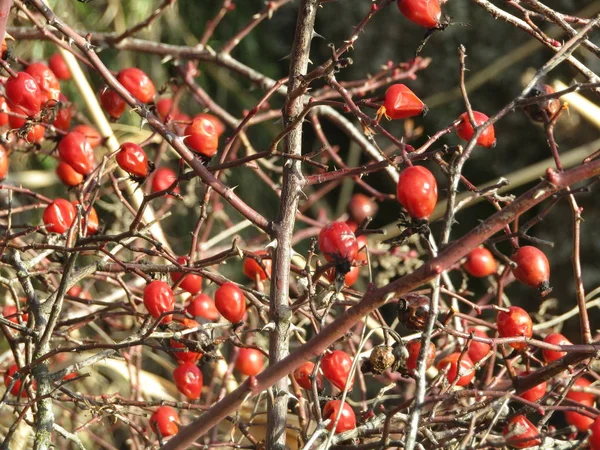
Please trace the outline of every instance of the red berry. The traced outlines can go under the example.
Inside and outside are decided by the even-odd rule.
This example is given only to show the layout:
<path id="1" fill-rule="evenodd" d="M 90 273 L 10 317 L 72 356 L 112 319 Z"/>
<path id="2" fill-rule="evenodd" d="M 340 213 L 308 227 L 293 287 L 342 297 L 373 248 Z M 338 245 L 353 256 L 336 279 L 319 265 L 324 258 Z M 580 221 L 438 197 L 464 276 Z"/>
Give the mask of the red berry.
<path id="1" fill-rule="evenodd" d="M 566 398 L 570 399 L 588 406 L 592 406 L 595 401 L 595 395 L 588 392 L 584 392 L 580 390 L 574 390 L 573 388 L 576 387 L 580 389 L 584 389 L 588 387 L 592 384 L 587 378 L 581 377 L 575 381 L 572 388 L 566 393 Z"/>
<path id="2" fill-rule="evenodd" d="M 61 234 L 65 232 L 70 228 L 74 221 L 76 216 L 76 210 L 73 204 L 66 200 L 60 198 L 55 200 L 44 210 L 43 217 L 43 221 L 46 226 L 46 230 L 51 233 L 56 233 Z"/>
<path id="3" fill-rule="evenodd" d="M 50 68 L 56 77 L 60 80 L 67 80 L 71 79 L 71 74 L 65 61 L 60 53 L 55 53 L 50 57 L 48 62 Z"/>
<path id="4" fill-rule="evenodd" d="M 0 146 L 0 181 L 7 177 L 9 164 L 8 159 L 8 155 L 5 148 L 1 145 Z"/>
<path id="5" fill-rule="evenodd" d="M 544 381 L 538 384 L 527 390 L 518 395 L 525 400 L 532 402 L 535 402 L 542 398 L 546 393 L 547 387 L 547 383 L 548 382 Z M 525 371 L 520 374 L 520 376 L 525 376 L 530 374 L 532 372 Z"/>
<path id="6" fill-rule="evenodd" d="M 83 134 L 73 131 L 62 138 L 58 146 L 59 157 L 65 162 L 72 166 L 74 170 L 83 175 L 89 175 L 93 170 L 95 165 L 94 152 L 91 146 Z"/>
<path id="7" fill-rule="evenodd" d="M 186 306 L 186 311 L 191 315 L 195 317 L 201 317 L 210 321 L 219 321 L 220 315 L 211 297 L 203 293 L 201 293 L 193 298 L 191 302 Z"/>
<path id="8" fill-rule="evenodd" d="M 209 113 L 203 113 L 196 115 L 194 119 L 206 119 L 210 121 L 213 125 L 215 128 L 217 135 L 217 137 L 219 137 L 223 134 L 225 130 L 225 126 L 221 120 L 217 117 Z"/>
<path id="9" fill-rule="evenodd" d="M 179 283 L 179 287 L 185 291 L 191 294 L 196 294 L 200 292 L 202 287 L 202 278 L 200 275 L 192 274 L 188 274 L 184 275 L 179 272 L 171 272 L 171 278 L 174 283 L 178 282 L 183 276 L 183 280 Z M 177 258 L 178 263 L 183 266 L 187 265 L 189 258 L 185 256 L 181 256 Z"/>
<path id="10" fill-rule="evenodd" d="M 150 425 L 154 432 L 163 437 L 168 437 L 174 435 L 178 432 L 178 425 L 180 421 L 178 414 L 174 409 L 168 406 L 161 406 L 153 413 L 150 419 Z"/>
<path id="11" fill-rule="evenodd" d="M 344 286 L 350 287 L 358 280 L 360 273 L 360 267 L 356 266 L 352 266 L 349 271 L 344 276 Z M 335 279 L 336 272 L 335 267 L 326 271 L 325 275 L 327 279 L 330 283 L 334 283 Z"/>
<path id="12" fill-rule="evenodd" d="M 472 361 L 476 363 L 483 359 L 491 350 L 491 345 L 486 343 L 480 342 L 474 340 L 470 342 L 469 347 L 467 353 Z M 485 338 L 489 338 L 486 332 L 480 329 L 476 328 L 470 328 L 466 331 L 469 333 L 473 333 L 475 337 L 476 336 Z"/>
<path id="13" fill-rule="evenodd" d="M 266 272 L 257 261 L 253 258 L 249 257 L 245 257 L 243 263 L 243 271 L 244 275 L 252 280 L 256 280 L 257 278 L 262 281 L 267 279 L 271 272 L 272 261 L 269 258 L 267 252 L 262 251 L 256 254 L 261 257 L 262 264 L 265 266 Z"/>
<path id="14" fill-rule="evenodd" d="M 60 102 L 57 113 L 56 118 L 53 123 L 53 126 L 59 129 L 64 131 L 68 131 L 70 127 L 72 118 L 72 106 L 69 102 L 67 98 L 61 93 L 59 97 Z"/>
<path id="15" fill-rule="evenodd" d="M 41 104 L 43 105 L 50 101 L 58 101 L 60 93 L 60 85 L 55 75 L 48 66 L 40 62 L 36 62 L 31 64 L 26 68 L 25 72 L 32 76 L 37 83 L 41 92 Z"/>
<path id="16" fill-rule="evenodd" d="M 533 333 L 533 323 L 528 313 L 520 307 L 515 306 L 511 306 L 508 311 L 509 312 L 500 311 L 497 316 L 497 326 L 500 337 L 507 337 L 505 338 L 523 336 L 527 338 L 531 338 Z M 526 348 L 527 344 L 523 342 L 515 342 L 508 344 L 513 348 L 520 351 Z"/>
<path id="17" fill-rule="evenodd" d="M 127 68 L 120 71 L 117 77 L 118 81 L 138 100 L 143 103 L 148 103 L 152 100 L 156 92 L 154 84 L 148 76 L 141 70 L 137 68 Z"/>
<path id="18" fill-rule="evenodd" d="M 588 439 L 589 444 L 592 450 L 600 450 L 600 416 L 598 416 L 591 426 L 590 429 L 590 435 Z"/>
<path id="19" fill-rule="evenodd" d="M 293 372 L 294 378 L 298 385 L 303 388 L 310 391 L 312 390 L 312 384 L 311 377 L 314 371 L 315 363 L 308 361 L 305 362 Z M 320 373 L 317 373 L 316 376 L 315 381 L 317 389 L 320 392 L 323 388 L 323 383 L 322 378 Z"/>
<path id="20" fill-rule="evenodd" d="M 406 369 L 408 370 L 409 374 L 413 374 L 417 367 L 417 363 L 420 350 L 421 346 L 421 342 L 420 338 L 415 340 L 411 341 L 405 346 L 408 352 L 408 357 L 405 363 Z M 428 350 L 426 356 L 426 368 L 430 368 L 433 363 L 436 355 L 436 346 L 430 342 Z"/>
<path id="21" fill-rule="evenodd" d="M 100 102 L 103 109 L 115 120 L 120 118 L 124 111 L 127 104 L 116 92 L 108 88 L 104 88 L 100 95 Z"/>
<path id="22" fill-rule="evenodd" d="M 17 364 L 14 364 L 9 367 L 7 371 L 4 375 L 4 383 L 7 388 L 9 387 L 13 379 L 14 375 L 18 372 L 18 368 Z M 10 391 L 13 396 L 18 396 L 21 389 L 22 381 L 20 377 L 13 385 Z M 29 395 L 24 387 L 21 393 L 21 397 L 26 397 Z M 33 384 L 33 389 L 36 389 L 36 384 L 34 379 Z"/>
<path id="23" fill-rule="evenodd" d="M 470 141 L 474 134 L 474 130 L 469 119 L 467 111 L 459 117 L 460 122 L 456 127 L 456 131 L 459 137 L 466 141 Z M 480 135 L 477 140 L 477 144 L 489 148 L 494 147 L 496 143 L 495 133 L 493 125 L 489 125 Z M 474 121 L 476 126 L 479 126 L 487 121 L 489 117 L 481 112 L 473 111 Z"/>
<path id="24" fill-rule="evenodd" d="M 384 103 L 382 111 L 388 117 L 392 119 L 402 119 L 423 114 L 427 109 L 425 105 L 408 87 L 403 84 L 394 84 L 386 90 Z"/>
<path id="25" fill-rule="evenodd" d="M 160 119 L 164 121 L 169 114 L 173 118 L 178 112 L 177 108 L 173 108 L 173 99 L 169 97 L 164 97 L 159 99 L 156 103 L 156 110 Z"/>
<path id="26" fill-rule="evenodd" d="M 186 137 L 184 141 L 186 145 L 196 152 L 206 157 L 210 158 L 216 154 L 218 147 L 218 134 L 214 125 L 211 121 L 204 117 L 195 117 L 191 124 L 186 127 L 184 134 Z"/>
<path id="27" fill-rule="evenodd" d="M 532 246 L 522 246 L 512 255 L 511 259 L 516 263 L 516 267 L 512 270 L 516 279 L 529 286 L 540 289 L 549 283 L 550 269 L 548 260 L 542 251 Z"/>
<path id="28" fill-rule="evenodd" d="M 437 192 L 437 184 L 435 178 L 429 170 L 421 166 L 412 166 L 403 170 L 400 174 L 397 185 L 397 198 L 401 205 L 406 209 L 408 213 L 413 219 L 422 220 L 428 219 L 432 213 L 436 205 L 438 193 Z"/>
<path id="29" fill-rule="evenodd" d="M 175 300 L 174 294 L 169 285 L 163 281 L 159 280 L 156 280 L 149 283 L 144 290 L 143 297 L 144 305 L 152 317 L 157 318 L 166 312 L 174 310 Z M 166 324 L 172 321 L 172 315 L 167 315 L 162 319 L 162 323 Z"/>
<path id="30" fill-rule="evenodd" d="M 485 277 L 491 275 L 497 271 L 497 263 L 492 254 L 487 248 L 479 247 L 470 252 L 463 266 L 466 271 L 472 276 L 477 277 Z"/>
<path id="31" fill-rule="evenodd" d="M 18 108 L 24 111 L 25 115 L 30 116 L 34 116 L 40 112 L 42 103 L 42 96 L 40 88 L 38 84 L 32 76 L 25 72 L 19 72 L 16 77 L 9 77 L 5 84 L 5 92 L 6 98 L 11 108 Z"/>
<path id="32" fill-rule="evenodd" d="M 438 0 L 398 0 L 397 4 L 400 11 L 408 20 L 420 26 L 427 28 L 439 28 L 441 21 L 441 8 Z"/>
<path id="33" fill-rule="evenodd" d="M 70 296 L 88 300 L 91 300 L 91 295 L 88 291 L 84 291 L 82 287 L 77 285 L 75 285 L 68 290 L 66 294 Z"/>
<path id="34" fill-rule="evenodd" d="M 246 301 L 242 290 L 236 285 L 230 282 L 225 282 L 215 293 L 215 305 L 220 314 L 226 319 L 232 323 L 237 323 L 241 322 L 246 311 Z"/>
<path id="35" fill-rule="evenodd" d="M 544 338 L 544 342 L 555 345 L 572 345 L 572 343 L 563 335 L 559 333 L 554 333 L 549 335 Z M 561 358 L 566 355 L 566 352 L 557 351 L 545 349 L 542 349 L 542 353 L 544 360 L 548 363 L 552 362 Z"/>
<path id="36" fill-rule="evenodd" d="M 378 206 L 376 202 L 369 197 L 360 193 L 358 193 L 353 195 L 348 206 L 348 210 L 350 215 L 357 223 L 361 223 L 368 217 L 374 217 L 378 210 Z"/>
<path id="37" fill-rule="evenodd" d="M 475 372 L 473 363 L 467 354 L 463 354 L 460 365 L 460 370 L 458 367 L 458 363 L 461 353 L 457 352 L 445 357 L 437 363 L 438 370 L 443 370 L 447 368 L 446 378 L 452 384 L 459 376 L 456 386 L 467 386 L 475 376 Z"/>
<path id="38" fill-rule="evenodd" d="M 513 447 L 521 449 L 539 445 L 541 441 L 538 437 L 540 434 L 538 429 L 523 415 L 517 415 L 508 420 L 507 424 L 504 427 L 503 434 L 506 439 L 506 442 Z"/>
<path id="39" fill-rule="evenodd" d="M 358 243 L 353 231 L 345 222 L 338 221 L 329 223 L 321 229 L 318 239 L 319 248 L 328 262 L 337 262 L 342 259 L 351 262 L 356 260 L 358 253 Z"/>
<path id="40" fill-rule="evenodd" d="M 84 177 L 79 173 L 73 169 L 73 167 L 66 163 L 62 161 L 58 165 L 56 169 L 57 175 L 63 183 L 67 186 L 71 187 L 76 186 L 83 182 Z"/>
<path id="41" fill-rule="evenodd" d="M 178 390 L 190 400 L 195 400 L 200 398 L 203 384 L 203 376 L 199 368 L 194 364 L 188 362 L 180 365 L 173 371 L 173 378 Z"/>
<path id="42" fill-rule="evenodd" d="M 99 132 L 93 127 L 85 124 L 81 124 L 74 127 L 71 131 L 76 132 L 83 134 L 92 147 L 94 149 L 101 145 L 103 140 Z"/>
<path id="43" fill-rule="evenodd" d="M 146 178 L 149 172 L 149 162 L 146 153 L 143 148 L 136 144 L 131 142 L 126 142 L 121 145 L 119 151 L 116 155 L 116 161 L 121 168 L 130 175 L 142 179 Z"/>
<path id="44" fill-rule="evenodd" d="M 340 400 L 330 400 L 325 405 L 323 409 L 323 419 L 325 420 L 330 419 L 331 422 L 327 425 L 327 429 L 331 431 L 333 428 L 335 421 L 339 413 L 340 417 L 335 430 L 336 433 L 342 433 L 356 428 L 356 418 L 353 409 L 347 403 Z M 341 415 L 340 413 L 341 408 Z"/>
<path id="45" fill-rule="evenodd" d="M 28 143 L 39 143 L 43 140 L 45 133 L 45 128 L 42 124 L 33 125 L 25 138 Z M 20 129 L 25 125 L 27 120 L 24 118 L 15 116 L 15 115 L 8 116 L 9 127 L 12 129 Z M 10 110 L 12 112 L 24 116 L 28 115 L 24 111 L 17 107 L 11 107 Z"/>
<path id="46" fill-rule="evenodd" d="M 321 367 L 324 376 L 328 380 L 336 387 L 340 390 L 344 391 L 352 366 L 352 358 L 345 352 L 340 350 L 336 350 L 327 354 L 322 358 Z M 354 383 L 354 375 L 349 382 L 348 391 L 351 391 Z"/>
<path id="47" fill-rule="evenodd" d="M 92 205 L 88 214 L 87 220 L 87 224 L 86 233 L 88 237 L 98 232 L 99 226 L 99 219 L 95 209 Z M 76 208 L 79 202 L 77 201 L 73 201 L 72 203 Z M 81 225 L 83 227 L 84 222 L 82 214 Z M 87 206 L 82 213 L 83 214 L 87 208 Z"/>
<path id="48" fill-rule="evenodd" d="M 9 115 L 4 113 L 10 110 L 6 100 L 5 97 L 0 96 L 0 111 L 2 111 L 2 113 L 0 113 L 0 127 L 2 127 L 8 124 L 9 120 Z"/>
<path id="49" fill-rule="evenodd" d="M 16 305 L 11 304 L 4 306 L 2 311 L 2 315 L 10 321 L 16 324 L 21 323 L 19 320 L 19 315 L 22 322 L 25 323 L 28 321 L 28 314 L 18 310 Z"/>
<path id="50" fill-rule="evenodd" d="M 576 427 L 579 432 L 587 432 L 594 422 L 594 419 L 590 418 L 589 416 L 585 415 L 572 411 L 564 411 L 565 420 L 568 424 Z"/>
<path id="51" fill-rule="evenodd" d="M 184 351 L 177 351 L 172 353 L 179 363 L 196 363 L 202 358 L 203 354 L 202 352 L 197 352 L 189 350 L 187 346 L 183 342 L 179 342 L 174 339 L 170 339 L 170 344 L 171 348 L 176 349 L 181 349 Z M 178 321 L 183 327 L 188 329 L 195 328 L 200 326 L 200 324 L 194 320 L 185 318 Z M 188 334 L 183 337 L 186 339 L 190 339 L 191 335 Z"/>
<path id="52" fill-rule="evenodd" d="M 261 352 L 253 348 L 240 348 L 235 363 L 235 369 L 245 376 L 254 376 L 258 374 L 262 371 L 264 364 L 264 358 Z"/>
<path id="53" fill-rule="evenodd" d="M 156 170 L 153 174 L 152 179 L 151 189 L 152 193 L 165 190 L 169 188 L 177 179 L 177 176 L 175 172 L 169 168 L 165 167 L 161 167 Z M 179 188 L 177 185 L 173 190 L 174 193 L 179 193 Z"/>

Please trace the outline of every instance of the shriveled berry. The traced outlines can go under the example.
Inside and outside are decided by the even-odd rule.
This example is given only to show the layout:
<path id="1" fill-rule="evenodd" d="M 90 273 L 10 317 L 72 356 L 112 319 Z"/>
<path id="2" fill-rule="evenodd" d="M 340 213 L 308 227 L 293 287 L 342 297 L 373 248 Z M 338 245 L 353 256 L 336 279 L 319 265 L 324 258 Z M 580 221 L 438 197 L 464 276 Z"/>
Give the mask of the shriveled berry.
<path id="1" fill-rule="evenodd" d="M 60 94 L 60 85 L 55 75 L 49 67 L 40 62 L 35 62 L 26 67 L 25 72 L 33 77 L 37 83 L 41 92 L 41 104 L 43 105 L 50 101 L 58 101 Z"/>
<path id="2" fill-rule="evenodd" d="M 430 298 L 424 295 L 411 293 L 412 294 L 407 294 L 398 299 L 397 308 L 397 313 L 399 321 L 410 330 L 422 330 L 425 328 L 430 312 Z"/>
<path id="3" fill-rule="evenodd" d="M 356 419 L 355 414 L 350 405 L 340 400 L 330 400 L 325 405 L 323 409 L 323 419 L 330 419 L 330 423 L 327 425 L 327 429 L 331 431 L 339 414 L 340 416 L 339 420 L 335 429 L 335 433 L 342 433 L 356 428 Z"/>
<path id="4" fill-rule="evenodd" d="M 53 201 L 44 211 L 43 216 L 43 221 L 48 232 L 61 234 L 65 232 L 70 228 L 74 221 L 76 216 L 76 210 L 73 204 L 64 199 L 58 198 Z"/>
<path id="5" fill-rule="evenodd" d="M 28 116 L 34 116 L 40 112 L 42 103 L 42 95 L 40 87 L 34 78 L 29 74 L 25 72 L 18 72 L 16 77 L 9 77 L 5 84 L 5 92 L 6 98 L 11 108 L 15 107 L 23 111 Z"/>
<path id="6" fill-rule="evenodd" d="M 73 131 L 62 138 L 58 146 L 59 157 L 65 162 L 69 164 L 74 170 L 83 175 L 87 175 L 91 173 L 95 166 L 94 152 L 91 146 L 83 134 Z"/>
<path id="7" fill-rule="evenodd" d="M 201 395 L 203 383 L 203 375 L 199 368 L 194 364 L 188 362 L 180 365 L 173 371 L 173 376 L 177 389 L 190 400 L 197 400 Z"/>
<path id="8" fill-rule="evenodd" d="M 145 179 L 149 172 L 149 163 L 147 155 L 143 148 L 136 144 L 131 142 L 125 142 L 120 146 L 120 150 L 116 155 L 116 161 L 121 168 L 130 175 L 141 179 Z"/>
<path id="9" fill-rule="evenodd" d="M 144 305 L 152 317 L 156 318 L 160 317 L 163 313 L 174 310 L 175 300 L 174 293 L 168 284 L 161 280 L 154 280 L 147 285 L 144 290 L 143 297 Z M 172 315 L 166 315 L 161 322 L 165 324 L 172 321 Z"/>
<path id="10" fill-rule="evenodd" d="M 383 108 L 379 112 L 380 116 L 382 114 L 391 119 L 401 119 L 421 115 L 427 112 L 427 108 L 423 102 L 404 84 L 394 84 L 386 90 Z"/>
<path id="11" fill-rule="evenodd" d="M 552 98 L 535 103 L 524 107 L 525 114 L 533 121 L 543 123 L 551 121 L 554 117 L 562 111 L 563 107 L 562 101 L 558 98 Z M 527 95 L 527 98 L 535 98 L 556 93 L 552 86 L 545 84 L 535 86 Z"/>

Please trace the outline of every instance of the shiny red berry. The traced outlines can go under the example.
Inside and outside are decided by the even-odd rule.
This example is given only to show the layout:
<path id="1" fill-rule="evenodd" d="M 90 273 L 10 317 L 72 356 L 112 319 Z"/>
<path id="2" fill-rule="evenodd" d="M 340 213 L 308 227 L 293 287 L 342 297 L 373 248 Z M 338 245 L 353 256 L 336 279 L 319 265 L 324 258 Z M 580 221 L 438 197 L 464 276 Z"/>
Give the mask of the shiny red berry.
<path id="1" fill-rule="evenodd" d="M 358 253 L 358 243 L 353 231 L 345 222 L 337 221 L 339 222 L 332 222 L 323 227 L 319 233 L 318 242 L 319 248 L 326 260 L 330 262 L 338 262 L 341 260 L 352 262 L 356 260 Z"/>
<path id="2" fill-rule="evenodd" d="M 298 384 L 301 387 L 307 390 L 312 391 L 312 382 L 311 377 L 314 371 L 315 365 L 313 362 L 307 361 L 304 363 L 293 372 L 294 379 Z M 322 377 L 319 371 L 316 375 L 315 380 L 317 391 L 320 392 L 323 388 L 323 384 Z"/>
<path id="3" fill-rule="evenodd" d="M 127 68 L 120 71 L 117 77 L 118 81 L 138 100 L 143 103 L 149 103 L 153 98 L 156 92 L 155 86 L 149 77 L 140 69 L 134 67 L 132 68 Z"/>
<path id="4" fill-rule="evenodd" d="M 55 200 L 44 210 L 43 217 L 43 221 L 48 232 L 61 234 L 65 232 L 70 228 L 74 221 L 76 216 L 76 210 L 73 204 L 66 200 L 60 198 Z"/>
<path id="5" fill-rule="evenodd" d="M 179 283 L 179 287 L 185 291 L 191 294 L 196 294 L 200 292 L 202 287 L 202 276 L 195 274 L 183 274 L 179 272 L 171 272 L 171 278 L 174 283 L 179 281 L 183 275 L 183 280 Z M 177 258 L 178 263 L 183 266 L 187 265 L 189 258 L 185 256 L 181 256 Z"/>
<path id="6" fill-rule="evenodd" d="M 559 333 L 552 333 L 544 338 L 544 342 L 555 345 L 572 345 L 571 341 L 570 341 L 563 335 Z M 542 349 L 542 353 L 544 360 L 548 363 L 552 362 L 561 358 L 566 355 L 566 352 L 557 351 L 546 349 Z"/>
<path id="7" fill-rule="evenodd" d="M 572 387 L 566 395 L 566 398 L 583 404 L 588 406 L 592 406 L 595 401 L 595 395 L 589 392 L 584 392 L 583 389 L 590 387 L 592 383 L 588 379 L 583 377 L 579 377 L 574 383 Z"/>
<path id="8" fill-rule="evenodd" d="M 370 217 L 374 217 L 378 210 L 378 206 L 376 202 L 371 198 L 365 195 L 360 193 L 355 193 L 352 197 L 348 205 L 348 211 L 352 219 L 358 223 L 362 223 L 366 218 Z"/>
<path id="9" fill-rule="evenodd" d="M 203 376 L 201 371 L 195 364 L 189 363 L 183 363 L 176 368 L 173 372 L 173 378 L 178 390 L 190 400 L 196 400 L 200 398 L 203 384 Z"/>
<path id="10" fill-rule="evenodd" d="M 41 92 L 41 104 L 43 105 L 50 101 L 58 101 L 60 94 L 60 85 L 55 75 L 49 67 L 39 61 L 28 65 L 25 72 L 32 76 L 36 81 Z"/>
<path id="11" fill-rule="evenodd" d="M 600 450 L 600 416 L 598 416 L 590 427 L 590 434 L 588 438 L 588 442 L 590 446 L 591 450 Z"/>
<path id="12" fill-rule="evenodd" d="M 227 282 L 217 289 L 215 293 L 215 305 L 220 314 L 226 319 L 232 323 L 237 323 L 241 322 L 246 311 L 246 301 L 242 290 L 236 285 L 230 282 Z"/>
<path id="13" fill-rule="evenodd" d="M 56 77 L 60 80 L 71 80 L 71 74 L 66 63 L 64 59 L 60 53 L 55 53 L 48 59 L 49 66 L 52 71 Z"/>
<path id="14" fill-rule="evenodd" d="M 330 423 L 327 425 L 327 429 L 331 431 L 339 414 L 341 414 L 335 430 L 336 433 L 342 433 L 356 428 L 356 418 L 353 410 L 350 405 L 340 400 L 330 400 L 325 405 L 323 409 L 323 419 L 325 420 L 329 419 Z"/>
<path id="15" fill-rule="evenodd" d="M 164 97 L 159 99 L 156 103 L 156 110 L 160 119 L 163 121 L 170 115 L 173 117 L 178 113 L 178 109 L 174 107 L 174 103 L 172 98 L 168 97 Z"/>
<path id="16" fill-rule="evenodd" d="M 447 370 L 446 375 L 448 382 L 453 383 L 458 377 L 458 381 L 456 382 L 456 386 L 465 386 L 469 384 L 475 375 L 474 365 L 468 355 L 464 354 L 460 360 L 460 370 L 458 367 L 458 361 L 462 353 L 456 352 L 445 357 L 438 362 L 436 367 L 440 370 Z"/>
<path id="17" fill-rule="evenodd" d="M 548 260 L 543 252 L 535 247 L 531 246 L 522 246 L 512 255 L 511 259 L 515 262 L 516 266 L 512 271 L 516 279 L 529 286 L 544 290 L 546 285 L 548 286 L 550 274 L 550 266 Z"/>
<path id="18" fill-rule="evenodd" d="M 37 124 L 32 126 L 25 138 L 27 143 L 40 143 L 44 138 L 45 132 L 45 128 L 42 124 Z M 14 115 L 8 116 L 9 127 L 12 129 L 19 129 L 23 127 L 26 123 L 26 119 L 22 117 L 18 117 Z M 17 107 L 12 106 L 10 109 L 11 112 L 23 116 L 27 115 L 23 110 Z"/>
<path id="19" fill-rule="evenodd" d="M 0 146 L 0 181 L 7 177 L 9 165 L 8 156 L 6 149 L 1 145 Z"/>
<path id="20" fill-rule="evenodd" d="M 155 433 L 163 437 L 168 437 L 177 434 L 180 421 L 177 411 L 168 406 L 161 406 L 151 416 L 149 421 L 151 427 Z"/>
<path id="21" fill-rule="evenodd" d="M 218 134 L 214 125 L 211 121 L 204 117 L 195 117 L 191 124 L 186 127 L 184 134 L 186 137 L 184 141 L 187 146 L 194 151 L 206 157 L 210 158 L 216 154 L 218 147 Z"/>
<path id="22" fill-rule="evenodd" d="M 353 364 L 352 359 L 346 352 L 340 350 L 336 350 L 327 354 L 322 358 L 321 367 L 324 377 L 340 390 L 344 390 Z M 351 391 L 354 383 L 354 377 L 353 375 L 349 382 L 348 391 Z"/>
<path id="23" fill-rule="evenodd" d="M 185 344 L 174 339 L 170 339 L 170 344 L 171 348 L 179 350 L 174 352 L 173 351 L 173 355 L 180 364 L 185 363 L 191 363 L 196 364 L 202 357 L 204 353 L 190 350 Z M 195 320 L 184 318 L 181 320 L 176 321 L 181 324 L 184 328 L 189 329 L 196 328 L 201 325 Z M 184 339 L 190 339 L 192 335 L 188 334 L 184 336 Z"/>
<path id="24" fill-rule="evenodd" d="M 264 357 L 261 352 L 253 348 L 240 348 L 235 363 L 235 369 L 242 374 L 248 376 L 254 376 L 260 373 L 264 366 Z"/>
<path id="25" fill-rule="evenodd" d="M 507 312 L 500 311 L 497 316 L 497 322 L 498 332 L 500 336 L 505 338 L 522 336 L 527 338 L 531 338 L 533 333 L 533 324 L 531 318 L 527 312 L 521 308 L 516 306 L 511 306 Z M 508 344 L 513 348 L 520 351 L 525 349 L 528 345 L 524 342 L 515 342 Z"/>
<path id="26" fill-rule="evenodd" d="M 467 111 L 459 117 L 460 122 L 456 127 L 456 131 L 459 137 L 466 141 L 470 141 L 474 134 L 474 130 L 469 119 Z M 489 125 L 480 135 L 477 140 L 477 145 L 483 146 L 489 148 L 494 147 L 496 143 L 495 133 L 493 125 Z M 490 118 L 481 112 L 473 111 L 474 121 L 476 126 L 480 126 Z"/>
<path id="27" fill-rule="evenodd" d="M 99 132 L 93 127 L 89 125 L 84 124 L 80 124 L 75 126 L 71 131 L 80 133 L 84 135 L 92 147 L 94 149 L 102 144 L 103 139 Z"/>
<path id="28" fill-rule="evenodd" d="M 157 318 L 166 312 L 174 310 L 175 300 L 174 294 L 170 286 L 162 280 L 154 280 L 147 285 L 144 290 L 143 297 L 144 305 L 152 317 Z M 172 315 L 167 315 L 162 319 L 162 323 L 168 323 L 172 321 Z"/>
<path id="29" fill-rule="evenodd" d="M 217 137 L 220 137 L 224 132 L 226 128 L 222 121 L 217 117 L 209 113 L 202 113 L 195 116 L 194 119 L 206 119 L 210 121 L 213 125 L 215 128 L 217 135 Z"/>
<path id="30" fill-rule="evenodd" d="M 525 400 L 532 402 L 535 402 L 542 398 L 546 394 L 547 386 L 547 381 L 542 381 L 542 382 L 523 392 L 517 395 Z M 530 374 L 532 372 L 525 371 L 520 374 L 520 376 L 525 376 Z"/>
<path id="31" fill-rule="evenodd" d="M 564 411 L 565 420 L 568 424 L 576 427 L 578 431 L 583 433 L 587 432 L 594 422 L 594 419 L 586 415 L 582 414 L 572 411 Z"/>
<path id="32" fill-rule="evenodd" d="M 114 91 L 108 88 L 104 88 L 100 95 L 100 102 L 102 107 L 109 115 L 113 119 L 119 119 L 123 113 L 127 105 L 125 101 Z"/>
<path id="33" fill-rule="evenodd" d="M 394 84 L 386 90 L 383 108 L 381 112 L 391 119 L 402 119 L 420 115 L 426 113 L 427 109 L 425 105 L 408 87 L 403 84 Z"/>
<path id="34" fill-rule="evenodd" d="M 56 169 L 57 175 L 62 182 L 67 186 L 71 187 L 76 186 L 83 182 L 84 177 L 79 173 L 73 169 L 73 167 L 66 163 L 62 161 L 60 161 Z"/>
<path id="35" fill-rule="evenodd" d="M 119 151 L 116 155 L 116 161 L 121 168 L 130 175 L 142 179 L 146 178 L 149 172 L 149 163 L 147 155 L 143 148 L 136 144 L 131 142 L 126 142 L 121 145 Z"/>
<path id="36" fill-rule="evenodd" d="M 407 370 L 411 375 L 416 370 L 418 358 L 421 346 L 421 339 L 417 339 L 411 341 L 407 343 L 406 348 L 408 352 L 408 357 L 406 360 L 405 365 Z M 430 368 L 435 359 L 436 353 L 436 346 L 430 342 L 428 350 L 426 354 L 426 368 Z"/>
<path id="37" fill-rule="evenodd" d="M 422 220 L 428 219 L 432 213 L 436 205 L 438 196 L 436 180 L 432 173 L 424 167 L 420 166 L 412 166 L 403 170 L 400 174 L 396 188 L 397 198 L 401 205 L 406 209 L 408 213 L 413 219 Z"/>
<path id="38" fill-rule="evenodd" d="M 39 85 L 32 76 L 25 72 L 18 72 L 16 77 L 9 77 L 5 84 L 5 92 L 6 98 L 11 108 L 15 107 L 21 110 L 28 116 L 34 116 L 40 112 L 42 103 L 42 94 Z"/>
<path id="39" fill-rule="evenodd" d="M 400 11 L 408 20 L 420 26 L 427 28 L 438 28 L 441 24 L 441 8 L 438 0 L 398 0 L 397 4 Z"/>
<path id="40" fill-rule="evenodd" d="M 53 126 L 60 130 L 64 131 L 68 131 L 70 127 L 72 118 L 72 106 L 69 102 L 67 98 L 61 93 L 59 97 L 60 102 L 57 107 L 58 109 L 56 116 L 56 118 L 53 123 Z"/>
<path id="41" fill-rule="evenodd" d="M 262 265 L 263 263 L 264 268 L 253 258 L 248 256 L 244 258 L 243 265 L 243 271 L 244 275 L 252 280 L 260 279 L 258 280 L 262 281 L 267 279 L 271 272 L 272 261 L 269 258 L 267 252 L 262 251 L 256 254 L 261 257 Z"/>
<path id="42" fill-rule="evenodd" d="M 473 277 L 485 277 L 494 274 L 497 269 L 497 263 L 491 252 L 487 248 L 479 247 L 470 252 L 463 266 L 466 271 Z"/>
<path id="43" fill-rule="evenodd" d="M 89 236 L 96 234 L 99 229 L 99 220 L 98 215 L 94 207 L 91 206 L 87 215 L 87 220 L 86 235 Z M 73 201 L 72 203 L 76 208 L 79 202 L 77 201 Z M 83 216 L 82 217 L 80 226 L 83 227 L 84 223 Z M 81 212 L 84 214 L 84 211 Z"/>
<path id="44" fill-rule="evenodd" d="M 169 168 L 165 167 L 161 167 L 154 171 L 152 178 L 151 189 L 152 193 L 162 191 L 167 189 L 177 180 L 177 176 L 175 172 Z M 179 188 L 177 185 L 173 190 L 174 193 L 179 193 Z"/>
<path id="45" fill-rule="evenodd" d="M 186 311 L 192 316 L 196 317 L 200 317 L 210 321 L 218 321 L 220 317 L 219 311 L 217 309 L 211 297 L 206 294 L 202 293 L 193 298 L 191 302 L 186 306 Z"/>
<path id="46" fill-rule="evenodd" d="M 83 134 L 72 131 L 62 138 L 58 146 L 59 157 L 65 162 L 72 166 L 74 170 L 83 175 L 87 175 L 91 173 L 95 166 L 94 152 L 91 146 Z"/>
<path id="47" fill-rule="evenodd" d="M 476 363 L 483 359 L 490 352 L 491 348 L 490 344 L 473 340 L 470 342 L 469 347 L 467 353 L 472 361 Z M 489 338 L 486 332 L 478 328 L 470 328 L 466 331 L 469 333 L 473 333 L 474 336 L 485 338 Z"/>
<path id="48" fill-rule="evenodd" d="M 13 380 L 14 375 L 18 372 L 18 367 L 15 363 L 8 368 L 8 369 L 4 375 L 4 385 L 8 388 Z M 14 396 L 18 396 L 20 390 L 21 392 L 21 397 L 27 397 L 28 394 L 25 388 L 21 391 L 22 380 L 19 378 L 13 385 L 10 393 Z M 35 379 L 33 382 L 33 389 L 36 389 Z"/>
<path id="49" fill-rule="evenodd" d="M 531 447 L 539 445 L 542 441 L 539 439 L 540 433 L 536 426 L 531 423 L 524 415 L 518 415 L 509 419 L 505 426 L 504 425 L 503 434 L 507 443 L 511 446 L 519 449 Z"/>

